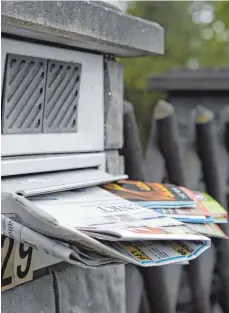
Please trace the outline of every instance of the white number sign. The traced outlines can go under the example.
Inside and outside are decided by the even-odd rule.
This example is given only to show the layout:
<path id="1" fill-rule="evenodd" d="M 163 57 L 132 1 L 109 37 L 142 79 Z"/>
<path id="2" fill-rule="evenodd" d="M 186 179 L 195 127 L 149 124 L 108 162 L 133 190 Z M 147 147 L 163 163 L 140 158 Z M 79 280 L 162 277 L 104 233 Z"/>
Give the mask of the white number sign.
<path id="1" fill-rule="evenodd" d="M 27 282 L 33 279 L 33 269 L 34 257 L 33 248 L 26 244 L 20 243 L 2 234 L 1 239 L 1 280 L 2 278 L 1 285 L 1 290 L 4 291 L 12 288 L 17 285 Z"/>

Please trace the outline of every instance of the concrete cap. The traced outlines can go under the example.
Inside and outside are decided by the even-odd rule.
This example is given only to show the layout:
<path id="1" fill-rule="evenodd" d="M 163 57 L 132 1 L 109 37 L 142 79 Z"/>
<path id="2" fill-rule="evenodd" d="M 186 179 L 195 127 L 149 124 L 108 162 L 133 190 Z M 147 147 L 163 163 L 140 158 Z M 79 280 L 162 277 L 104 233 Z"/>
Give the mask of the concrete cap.
<path id="1" fill-rule="evenodd" d="M 114 6 L 98 1 L 2 1 L 1 4 L 2 11 L 1 12 L 2 33 L 15 35 L 76 47 L 124 57 L 141 56 L 155 54 L 162 54 L 164 47 L 164 32 L 162 27 L 158 24 L 132 16 L 123 13 Z"/>

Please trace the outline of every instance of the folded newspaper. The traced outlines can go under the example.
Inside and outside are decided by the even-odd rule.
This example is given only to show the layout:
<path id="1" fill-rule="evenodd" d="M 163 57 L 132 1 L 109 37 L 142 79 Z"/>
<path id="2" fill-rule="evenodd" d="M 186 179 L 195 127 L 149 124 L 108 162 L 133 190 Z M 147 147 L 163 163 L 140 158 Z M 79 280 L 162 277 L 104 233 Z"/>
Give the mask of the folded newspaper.
<path id="1" fill-rule="evenodd" d="M 139 206 L 134 203 L 119 197 L 99 187 L 88 188 L 35 196 L 26 198 L 15 193 L 2 192 L 2 200 L 4 207 L 4 212 L 2 216 L 2 234 L 21 242 L 29 244 L 36 249 L 73 264 L 84 266 L 94 267 L 112 263 L 130 263 L 141 266 L 157 266 L 165 264 L 188 261 L 197 257 L 210 246 L 210 239 L 201 234 L 196 232 L 181 222 L 148 209 Z"/>

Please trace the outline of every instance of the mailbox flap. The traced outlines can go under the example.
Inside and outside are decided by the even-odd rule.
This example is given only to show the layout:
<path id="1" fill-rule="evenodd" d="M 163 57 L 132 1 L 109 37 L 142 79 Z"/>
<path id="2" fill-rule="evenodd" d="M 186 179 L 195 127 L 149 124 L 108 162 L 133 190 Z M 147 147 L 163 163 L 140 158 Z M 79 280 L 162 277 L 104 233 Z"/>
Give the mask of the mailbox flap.
<path id="1" fill-rule="evenodd" d="M 19 156 L 72 153 L 100 152 L 104 150 L 104 75 L 103 70 L 104 56 L 92 53 L 22 41 L 14 39 L 3 38 L 1 55 L 2 67 L 2 133 L 1 137 L 2 143 L 2 156 L 6 157 Z"/>
<path id="2" fill-rule="evenodd" d="M 22 195 L 26 197 L 47 193 L 49 193 L 67 190 L 88 187 L 98 185 L 115 181 L 128 178 L 126 175 L 114 176 L 103 171 L 95 169 L 86 169 L 82 170 L 72 170 L 37 174 L 23 175 L 11 177 L 2 177 L 2 189 L 4 192 L 15 193 Z"/>

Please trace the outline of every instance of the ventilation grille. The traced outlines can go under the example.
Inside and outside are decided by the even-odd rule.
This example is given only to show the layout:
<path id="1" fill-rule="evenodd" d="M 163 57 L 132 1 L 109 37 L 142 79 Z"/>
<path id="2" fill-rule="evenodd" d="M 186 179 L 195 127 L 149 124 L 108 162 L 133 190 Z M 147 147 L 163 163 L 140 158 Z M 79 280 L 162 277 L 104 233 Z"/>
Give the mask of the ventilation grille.
<path id="1" fill-rule="evenodd" d="M 47 65 L 47 61 L 43 59 L 18 56 L 19 55 L 8 55 L 7 59 L 4 83 L 3 102 L 2 100 L 3 110 L 2 132 L 6 134 L 19 133 L 38 133 L 42 131 L 42 121 L 44 105 L 45 74 Z"/>
<path id="2" fill-rule="evenodd" d="M 71 63 L 16 55 L 8 54 L 6 64 L 4 83 L 2 106 L 2 133 L 7 134 L 45 133 L 56 133 L 77 132 L 77 116 L 79 92 L 81 73 L 81 64 Z"/>
<path id="3" fill-rule="evenodd" d="M 79 83 L 81 70 L 81 66 L 78 64 L 67 63 L 65 62 L 49 61 L 48 64 L 46 92 L 45 102 L 44 117 L 44 121 L 43 128 L 44 132 L 72 132 L 77 130 L 77 110 L 79 87 Z"/>

